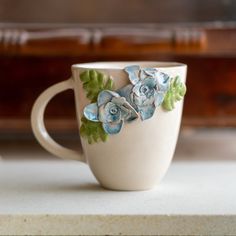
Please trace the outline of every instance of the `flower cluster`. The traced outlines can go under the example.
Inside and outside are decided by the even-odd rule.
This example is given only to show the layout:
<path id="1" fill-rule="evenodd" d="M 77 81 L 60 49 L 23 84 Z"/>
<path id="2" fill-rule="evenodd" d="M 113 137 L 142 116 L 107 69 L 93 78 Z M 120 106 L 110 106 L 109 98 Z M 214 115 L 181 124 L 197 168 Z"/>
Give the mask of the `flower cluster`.
<path id="1" fill-rule="evenodd" d="M 98 98 L 96 103 L 93 103 L 86 106 L 84 110 L 84 114 L 87 119 L 96 122 L 102 122 L 103 128 L 107 134 L 114 134 L 119 133 L 121 129 L 124 122 L 125 121 L 130 121 L 134 120 L 138 118 L 138 114 L 134 108 L 128 103 L 124 97 L 122 97 L 117 93 L 113 91 L 106 90 L 99 92 Z"/>
<path id="2" fill-rule="evenodd" d="M 172 99 L 171 103 L 176 100 L 173 91 L 177 91 L 174 86 L 179 86 L 178 82 L 173 83 L 170 77 L 166 74 L 154 68 L 141 68 L 136 65 L 124 67 L 124 71 L 127 73 L 130 83 L 124 87 L 115 92 L 107 89 L 100 91 L 98 94 L 96 102 L 88 105 L 84 108 L 84 115 L 87 120 L 101 123 L 102 127 L 106 134 L 115 134 L 119 133 L 125 121 L 126 122 L 131 122 L 139 117 L 143 120 L 151 118 L 158 106 L 163 105 L 168 93 L 168 100 Z M 181 96 L 183 96 L 187 88 L 183 87 L 182 92 Z M 180 86 L 186 86 L 182 82 Z M 164 103 L 169 104 L 168 101 Z"/>
<path id="3" fill-rule="evenodd" d="M 138 66 L 130 66 L 125 68 L 125 70 L 128 74 L 131 84 L 130 84 L 119 90 L 119 95 L 124 96 L 140 115 L 142 120 L 150 119 L 153 115 L 156 107 L 160 106 L 164 99 L 165 93 L 168 91 L 170 83 L 170 77 L 166 74 L 158 71 L 157 69 L 151 68 L 142 69 Z"/>

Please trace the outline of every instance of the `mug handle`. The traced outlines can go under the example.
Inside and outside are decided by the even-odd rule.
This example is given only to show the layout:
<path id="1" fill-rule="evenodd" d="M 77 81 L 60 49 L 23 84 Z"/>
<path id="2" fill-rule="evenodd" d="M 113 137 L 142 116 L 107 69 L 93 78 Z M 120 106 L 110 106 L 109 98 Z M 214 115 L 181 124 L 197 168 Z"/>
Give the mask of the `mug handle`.
<path id="1" fill-rule="evenodd" d="M 53 85 L 47 89 L 38 97 L 33 106 L 31 114 L 31 124 L 33 132 L 35 136 L 38 141 L 46 150 L 55 155 L 63 159 L 78 160 L 86 163 L 85 155 L 81 152 L 72 150 L 64 147 L 59 144 L 52 139 L 48 133 L 45 127 L 44 120 L 44 115 L 45 109 L 48 103 L 53 97 L 59 93 L 69 89 L 74 89 L 74 82 L 71 78 L 69 79 L 58 83 L 54 85 Z"/>

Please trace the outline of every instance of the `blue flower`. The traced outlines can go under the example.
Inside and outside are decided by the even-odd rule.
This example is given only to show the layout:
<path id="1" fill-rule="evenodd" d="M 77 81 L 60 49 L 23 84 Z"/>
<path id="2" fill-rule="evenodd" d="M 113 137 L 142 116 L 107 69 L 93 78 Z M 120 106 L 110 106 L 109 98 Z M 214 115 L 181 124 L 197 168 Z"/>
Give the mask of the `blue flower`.
<path id="1" fill-rule="evenodd" d="M 132 65 L 134 66 L 129 66 L 124 69 L 128 74 L 131 83 L 123 88 L 121 88 L 118 92 L 121 96 L 126 98 L 129 103 L 135 108 L 137 112 L 139 112 L 142 120 L 150 119 L 153 115 L 156 107 L 157 107 L 163 102 L 165 94 L 169 88 L 170 84 L 170 78 L 167 74 L 160 72 L 156 69 L 152 68 L 148 68 L 140 69 L 140 66 Z"/>
<path id="2" fill-rule="evenodd" d="M 121 97 L 118 93 L 111 91 L 107 90 L 103 90 L 105 91 L 100 92 L 97 99 L 97 101 L 98 102 L 87 105 L 84 109 L 84 116 L 89 120 L 96 122 L 102 122 L 103 128 L 106 133 L 110 134 L 114 134 L 119 133 L 121 129 L 124 122 L 125 121 L 131 121 L 137 118 L 138 118 L 138 114 L 134 108 L 129 104 L 125 98 L 126 97 Z"/>

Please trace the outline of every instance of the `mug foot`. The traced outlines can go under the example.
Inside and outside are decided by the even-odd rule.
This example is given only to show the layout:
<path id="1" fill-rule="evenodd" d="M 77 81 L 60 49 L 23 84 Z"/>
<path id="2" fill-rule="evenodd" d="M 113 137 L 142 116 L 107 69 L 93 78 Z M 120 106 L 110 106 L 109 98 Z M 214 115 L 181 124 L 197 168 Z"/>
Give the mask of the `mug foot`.
<path id="1" fill-rule="evenodd" d="M 158 184 L 153 185 L 149 186 L 131 186 L 133 187 L 129 186 L 113 186 L 105 185 L 101 183 L 100 182 L 101 187 L 107 190 L 116 191 L 146 191 L 154 189 Z"/>

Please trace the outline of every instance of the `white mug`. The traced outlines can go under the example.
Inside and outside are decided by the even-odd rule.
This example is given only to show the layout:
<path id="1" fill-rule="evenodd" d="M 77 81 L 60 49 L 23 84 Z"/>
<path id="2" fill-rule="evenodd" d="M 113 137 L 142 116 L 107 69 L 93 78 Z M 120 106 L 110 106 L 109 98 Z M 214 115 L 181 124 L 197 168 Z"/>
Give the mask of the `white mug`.
<path id="1" fill-rule="evenodd" d="M 53 154 L 64 159 L 72 159 L 87 163 L 99 183 L 106 188 L 116 190 L 147 190 L 157 185 L 165 174 L 171 162 L 177 141 L 182 114 L 183 98 L 186 89 L 185 85 L 187 66 L 181 63 L 169 62 L 97 62 L 72 65 L 72 78 L 56 84 L 44 91 L 38 98 L 33 106 L 31 118 L 32 128 L 36 138 L 43 147 Z M 49 101 L 57 94 L 68 89 L 73 89 L 75 98 L 76 111 L 82 146 L 80 153 L 61 146 L 53 140 L 45 129 L 44 120 L 44 111 Z"/>

